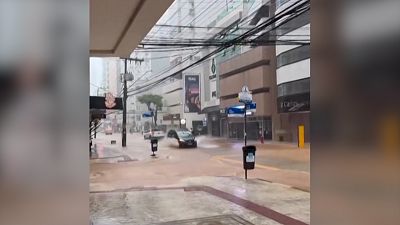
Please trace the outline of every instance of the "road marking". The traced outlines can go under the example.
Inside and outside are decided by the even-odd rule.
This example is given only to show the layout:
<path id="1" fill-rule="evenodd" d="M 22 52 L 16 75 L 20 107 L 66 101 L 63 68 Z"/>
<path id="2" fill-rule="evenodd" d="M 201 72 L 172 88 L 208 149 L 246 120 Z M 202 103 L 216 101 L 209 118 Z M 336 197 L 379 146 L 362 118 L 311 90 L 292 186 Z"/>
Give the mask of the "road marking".
<path id="1" fill-rule="evenodd" d="M 242 164 L 243 162 L 241 161 L 230 159 L 225 158 L 221 157 L 216 157 L 216 160 L 230 162 L 238 164 Z M 255 167 L 257 168 L 268 169 L 278 171 L 276 170 L 281 170 L 281 169 L 274 167 L 267 166 L 258 164 L 256 164 Z"/>
<path id="2" fill-rule="evenodd" d="M 261 165 L 263 164 L 257 164 L 256 162 L 255 166 L 256 168 L 267 169 L 277 171 L 291 171 L 305 174 L 309 175 L 309 173 L 304 171 L 291 170 L 281 169 L 276 167 Z M 214 156 L 213 159 L 220 161 L 230 162 L 232 163 L 239 164 L 243 164 L 243 162 L 238 160 L 231 159 L 225 158 L 221 156 Z"/>

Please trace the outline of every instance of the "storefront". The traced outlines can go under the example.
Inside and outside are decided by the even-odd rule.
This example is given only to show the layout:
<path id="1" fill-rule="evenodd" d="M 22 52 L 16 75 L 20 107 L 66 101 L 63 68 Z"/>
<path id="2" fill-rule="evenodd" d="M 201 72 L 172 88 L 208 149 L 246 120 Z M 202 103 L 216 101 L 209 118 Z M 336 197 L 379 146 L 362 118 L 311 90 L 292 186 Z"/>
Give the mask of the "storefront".
<path id="1" fill-rule="evenodd" d="M 305 128 L 305 141 L 309 143 L 310 117 L 310 78 L 303 79 L 294 81 L 281 84 L 278 87 L 278 92 L 277 105 L 279 116 L 281 123 L 280 129 L 277 131 L 279 140 L 282 141 L 297 142 L 297 136 L 298 126 L 303 125 Z"/>
<path id="2" fill-rule="evenodd" d="M 207 129 L 207 134 L 212 136 L 219 137 L 221 136 L 221 121 L 222 115 L 219 106 L 214 106 L 210 107 L 203 109 L 203 113 L 207 114 L 206 115 L 206 117 L 205 121 Z"/>
<path id="3" fill-rule="evenodd" d="M 256 116 L 249 116 L 247 119 L 247 136 L 249 140 L 260 140 L 260 133 L 262 132 L 265 140 L 272 140 L 272 121 L 270 117 Z M 226 117 L 226 116 L 221 119 L 222 132 L 222 136 L 229 138 L 238 139 L 244 139 L 244 118 L 240 117 Z"/>

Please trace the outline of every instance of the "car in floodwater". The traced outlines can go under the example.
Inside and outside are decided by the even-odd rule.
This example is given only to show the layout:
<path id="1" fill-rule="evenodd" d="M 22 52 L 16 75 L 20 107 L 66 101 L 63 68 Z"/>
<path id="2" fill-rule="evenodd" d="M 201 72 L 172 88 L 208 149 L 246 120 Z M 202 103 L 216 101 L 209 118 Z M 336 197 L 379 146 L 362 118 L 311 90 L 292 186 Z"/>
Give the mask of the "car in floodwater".
<path id="1" fill-rule="evenodd" d="M 191 147 L 196 148 L 197 146 L 197 142 L 195 139 L 194 135 L 189 130 L 185 129 L 171 129 L 173 130 L 169 130 L 167 134 L 167 138 L 171 144 L 175 145 L 180 148 L 187 147 Z"/>

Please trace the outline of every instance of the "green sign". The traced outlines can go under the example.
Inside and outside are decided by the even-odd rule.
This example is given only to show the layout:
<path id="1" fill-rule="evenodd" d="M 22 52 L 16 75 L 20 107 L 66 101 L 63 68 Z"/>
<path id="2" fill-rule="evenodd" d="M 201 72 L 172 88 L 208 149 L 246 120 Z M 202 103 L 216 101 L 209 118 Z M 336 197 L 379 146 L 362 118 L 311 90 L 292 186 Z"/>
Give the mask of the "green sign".
<path id="1" fill-rule="evenodd" d="M 212 74 L 215 74 L 216 73 L 216 69 L 215 58 L 213 58 L 212 61 L 211 70 Z"/>

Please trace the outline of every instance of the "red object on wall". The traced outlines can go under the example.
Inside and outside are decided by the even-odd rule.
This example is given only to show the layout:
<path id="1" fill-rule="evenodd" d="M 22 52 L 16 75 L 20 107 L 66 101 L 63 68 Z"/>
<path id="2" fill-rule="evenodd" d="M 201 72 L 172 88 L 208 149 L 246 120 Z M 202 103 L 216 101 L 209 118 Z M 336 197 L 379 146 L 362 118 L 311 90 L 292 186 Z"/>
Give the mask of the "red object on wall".
<path id="1" fill-rule="evenodd" d="M 263 132 L 260 130 L 259 133 L 260 141 L 263 145 L 264 142 L 264 139 Z"/>

